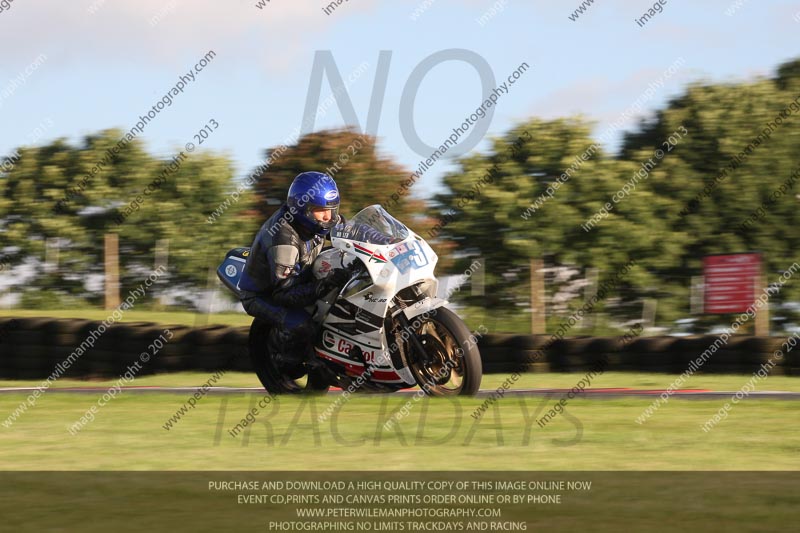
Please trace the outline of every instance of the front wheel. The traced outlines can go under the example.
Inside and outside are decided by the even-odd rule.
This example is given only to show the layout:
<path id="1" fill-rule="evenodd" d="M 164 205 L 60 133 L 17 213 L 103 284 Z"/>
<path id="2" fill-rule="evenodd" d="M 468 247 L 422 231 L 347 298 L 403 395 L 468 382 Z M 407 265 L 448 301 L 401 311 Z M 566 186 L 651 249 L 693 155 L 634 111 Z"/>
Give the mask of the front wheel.
<path id="1" fill-rule="evenodd" d="M 411 339 L 406 342 L 407 364 L 419 385 L 429 396 L 473 395 L 479 390 L 482 374 L 482 365 L 479 351 L 474 337 L 460 318 L 448 309 L 441 307 L 432 312 L 411 319 L 409 326 L 418 343 Z"/>
<path id="2" fill-rule="evenodd" d="M 253 367 L 261 383 L 268 392 L 278 394 L 323 393 L 327 392 L 329 388 L 329 382 L 317 371 L 312 371 L 300 379 L 293 379 L 282 372 L 273 360 L 269 351 L 269 344 L 268 340 L 270 327 L 268 323 L 259 319 L 255 319 L 251 326 L 249 334 L 249 353 Z"/>

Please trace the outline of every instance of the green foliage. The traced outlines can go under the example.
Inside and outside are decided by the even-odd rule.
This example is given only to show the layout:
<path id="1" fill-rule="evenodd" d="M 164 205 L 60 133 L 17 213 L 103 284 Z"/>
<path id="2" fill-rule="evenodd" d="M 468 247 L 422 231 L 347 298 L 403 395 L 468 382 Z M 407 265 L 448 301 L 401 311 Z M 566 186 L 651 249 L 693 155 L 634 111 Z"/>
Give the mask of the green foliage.
<path id="1" fill-rule="evenodd" d="M 687 284 L 688 276 L 701 273 L 702 257 L 708 254 L 759 251 L 764 259 L 767 282 L 772 282 L 795 261 L 800 261 L 800 206 L 797 187 L 780 197 L 765 210 L 765 216 L 743 231 L 739 226 L 794 174 L 800 169 L 797 148 L 800 144 L 800 109 L 782 120 L 770 137 L 758 142 L 758 136 L 786 108 L 800 97 L 800 62 L 796 61 L 780 67 L 776 78 L 733 85 L 692 86 L 680 97 L 675 100 L 638 134 L 629 136 L 623 150 L 624 154 L 650 149 L 682 124 L 690 133 L 668 157 L 668 163 L 649 180 L 648 186 L 656 197 L 674 200 L 672 208 L 662 213 L 671 238 L 679 247 L 679 254 L 667 256 L 673 266 L 661 265 L 662 279 L 666 282 Z M 699 203 L 698 208 L 685 217 L 678 216 L 681 209 L 705 188 L 733 157 L 740 157 L 743 151 L 746 156 L 740 166 L 731 172 Z M 783 301 L 800 296 L 800 283 L 790 283 L 785 286 L 778 300 Z"/>
<path id="2" fill-rule="evenodd" d="M 312 133 L 299 139 L 297 144 L 286 148 L 276 156 L 274 162 L 259 176 L 255 188 L 260 200 L 256 208 L 262 218 L 268 218 L 285 199 L 289 186 L 296 175 L 308 171 L 326 172 L 334 178 L 340 191 L 341 201 L 341 212 L 348 218 L 365 207 L 377 203 L 387 206 L 400 184 L 409 177 L 409 172 L 377 152 L 376 138 L 350 130 L 337 130 Z M 389 209 L 391 214 L 407 223 L 412 215 L 421 211 L 421 202 L 407 199 Z M 267 151 L 268 156 L 276 152 L 278 147 Z"/>
<path id="3" fill-rule="evenodd" d="M 247 202 L 237 203 L 214 224 L 208 224 L 204 213 L 215 209 L 231 187 L 233 172 L 231 162 L 223 157 L 206 153 L 185 154 L 170 174 L 162 171 L 173 159 L 162 159 L 148 154 L 140 141 L 135 140 L 123 146 L 98 172 L 86 179 L 92 168 L 107 157 L 106 150 L 116 145 L 123 133 L 117 130 L 107 130 L 85 138 L 82 146 L 72 146 L 60 139 L 38 148 L 20 148 L 20 160 L 0 182 L 0 248 L 6 251 L 6 260 L 13 264 L 28 264 L 35 277 L 25 285 L 43 291 L 57 290 L 96 303 L 102 303 L 102 288 L 86 286 L 91 276 L 102 276 L 104 272 L 104 234 L 116 233 L 119 237 L 121 296 L 142 282 L 154 268 L 156 242 L 163 239 L 169 242 L 169 284 L 178 287 L 204 286 L 207 279 L 209 267 L 219 262 L 228 244 L 237 245 L 246 239 L 237 218 Z M 54 271 L 44 267 L 48 239 L 58 247 L 58 269 Z M 143 191 L 162 174 L 166 180 L 148 194 Z M 59 211 L 53 209 L 62 198 L 68 199 Z M 120 225 L 117 217 L 130 213 Z"/>
<path id="4" fill-rule="evenodd" d="M 148 154 L 138 139 L 126 144 L 110 159 L 106 151 L 116 146 L 123 133 L 116 129 L 87 136 L 79 147 L 59 139 L 39 148 L 19 148 L 20 159 L 7 174 L 0 176 L 0 250 L 4 250 L 3 261 L 12 265 L 27 264 L 35 276 L 28 282 L 23 304 L 32 307 L 62 307 L 68 296 L 100 305 L 104 299 L 101 284 L 86 282 L 101 279 L 104 273 L 104 234 L 116 233 L 119 237 L 121 296 L 139 285 L 155 267 L 156 242 L 168 242 L 168 278 L 148 292 L 148 300 L 166 285 L 189 290 L 206 287 L 210 269 L 216 268 L 229 248 L 250 244 L 257 229 L 285 198 L 290 182 L 299 172 L 311 170 L 329 171 L 335 178 L 343 196 L 343 213 L 350 217 L 362 208 L 375 203 L 386 204 L 410 173 L 389 159 L 378 154 L 374 139 L 348 130 L 316 133 L 301 138 L 295 146 L 267 149 L 267 156 L 281 149 L 265 172 L 257 176 L 253 190 L 241 190 L 233 178 L 233 167 L 228 158 L 213 154 L 176 152 L 175 157 L 161 158 Z M 421 233 L 430 227 L 430 221 L 421 215 L 424 203 L 405 196 L 389 211 Z M 44 264 L 48 242 L 58 244 L 59 268 L 47 269 Z M 149 194 L 143 193 L 160 175 L 166 179 Z M 61 210 L 53 210 L 59 201 L 66 198 Z M 146 300 L 138 303 L 144 307 L 153 303 Z M 90 173 L 96 165 L 100 172 Z"/>
<path id="5" fill-rule="evenodd" d="M 44 310 L 48 311 L 54 309 L 70 309 L 80 305 L 81 301 L 79 298 L 65 294 L 64 292 L 52 289 L 48 290 L 32 289 L 24 289 L 21 295 L 19 306 L 25 309 L 34 310 Z M 47 312 L 40 314 L 49 316 Z"/>
<path id="6" fill-rule="evenodd" d="M 443 178 L 448 192 L 435 198 L 440 216 L 453 215 L 438 237 L 456 243 L 466 262 L 479 255 L 487 261 L 486 298 L 469 303 L 517 310 L 529 297 L 528 275 L 530 258 L 544 258 L 547 266 L 571 265 L 600 268 L 602 284 L 632 257 L 638 264 L 605 302 L 630 310 L 630 316 L 640 316 L 642 298 L 658 299 L 658 316 L 662 323 L 688 314 L 690 277 L 701 273 L 703 255 L 758 250 L 765 255 L 767 279 L 770 283 L 795 261 L 800 261 L 800 212 L 796 189 L 781 197 L 758 222 L 744 232 L 735 229 L 798 169 L 797 148 L 800 144 L 800 112 L 787 117 L 771 137 L 761 144 L 686 217 L 680 212 L 784 109 L 800 96 L 800 60 L 779 67 L 777 78 L 725 85 L 693 85 L 637 130 L 627 134 L 618 155 L 592 148 L 591 123 L 579 117 L 546 121 L 534 118 L 521 123 L 493 143 L 487 154 L 472 154 L 459 160 L 459 168 Z M 646 178 L 637 181 L 631 193 L 615 204 L 611 199 L 660 148 L 666 152 Z M 459 201 L 493 165 L 497 170 L 496 178 L 470 202 Z M 587 232 L 582 226 L 609 201 L 614 209 Z M 800 296 L 800 282 L 787 285 L 779 301 Z M 673 147 L 663 144 L 682 127 L 688 131 Z M 510 149 L 520 136 L 528 138 L 522 149 Z M 587 161 L 575 160 L 583 154 L 589 156 Z"/>

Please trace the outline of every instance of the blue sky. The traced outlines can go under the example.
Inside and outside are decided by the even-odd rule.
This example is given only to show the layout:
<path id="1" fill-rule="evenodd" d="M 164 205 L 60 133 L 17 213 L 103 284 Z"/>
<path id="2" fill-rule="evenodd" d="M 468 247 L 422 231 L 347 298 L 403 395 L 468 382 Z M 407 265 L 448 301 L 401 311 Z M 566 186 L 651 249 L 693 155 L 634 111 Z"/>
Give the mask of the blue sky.
<path id="1" fill-rule="evenodd" d="M 698 2 L 671 0 L 643 29 L 633 21 L 654 4 L 644 0 L 597 0 L 574 22 L 568 18 L 581 1 L 465 0 L 402 1 L 348 0 L 327 16 L 321 9 L 330 2 L 306 0 L 271 0 L 262 10 L 255 7 L 257 0 L 220 2 L 205 0 L 72 0 L 15 0 L 0 16 L 0 154 L 7 155 L 17 146 L 30 143 L 32 130 L 48 123 L 36 145 L 63 136 L 76 143 L 85 135 L 111 126 L 127 130 L 210 49 L 218 54 L 174 102 L 154 119 L 142 136 L 150 150 L 167 158 L 176 152 L 213 117 L 221 125 L 203 146 L 233 158 L 238 176 L 245 176 L 262 160 L 264 148 L 280 144 L 302 121 L 315 51 L 330 49 L 344 77 L 367 61 L 368 68 L 348 90 L 363 128 L 366 120 L 380 49 L 393 52 L 378 132 L 381 150 L 411 170 L 423 158 L 408 147 L 399 129 L 400 96 L 412 70 L 428 55 L 454 47 L 474 51 L 487 60 L 499 83 L 524 61 L 532 67 L 499 102 L 486 136 L 498 135 L 530 116 L 549 118 L 579 114 L 597 122 L 598 133 L 619 117 L 679 57 L 685 61 L 645 105 L 644 114 L 650 114 L 692 81 L 733 81 L 771 74 L 779 63 L 800 56 L 800 4 L 781 0 L 710 0 Z M 430 145 L 438 145 L 481 101 L 480 80 L 474 68 L 460 61 L 439 64 L 426 76 L 417 95 L 414 119 L 419 136 Z M 452 167 L 446 160 L 438 162 L 415 187 L 415 195 L 425 197 L 435 190 L 443 173 Z M 316 124 L 316 129 L 345 126 L 335 105 Z M 14 81 L 41 55 L 39 67 L 15 85 Z M 483 27 L 476 20 L 494 6 L 500 9 Z M 414 21 L 411 12 L 426 5 L 427 9 Z M 321 96 L 323 100 L 331 93 L 326 80 Z M 739 5 L 731 17 L 724 12 Z"/>

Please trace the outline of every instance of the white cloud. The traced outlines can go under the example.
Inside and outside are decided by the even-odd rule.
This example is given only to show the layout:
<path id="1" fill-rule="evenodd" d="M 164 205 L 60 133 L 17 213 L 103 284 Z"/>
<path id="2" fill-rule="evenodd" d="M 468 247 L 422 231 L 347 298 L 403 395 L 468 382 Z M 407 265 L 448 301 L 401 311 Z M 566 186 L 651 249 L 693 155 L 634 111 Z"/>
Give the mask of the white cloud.
<path id="1" fill-rule="evenodd" d="M 664 74 L 664 69 L 648 68 L 632 72 L 623 78 L 603 78 L 599 77 L 583 79 L 579 83 L 559 88 L 535 100 L 529 108 L 533 115 L 549 119 L 578 115 L 587 116 L 596 123 L 595 131 L 598 135 L 611 124 L 619 120 L 622 114 L 629 110 L 648 88 L 651 83 L 656 83 Z M 651 98 L 642 102 L 641 112 L 634 114 L 624 123 L 619 131 L 628 130 L 634 127 L 642 117 L 651 116 L 657 108 L 662 107 L 667 99 L 675 95 L 677 89 L 683 90 L 686 81 L 697 74 L 688 65 L 684 65 L 663 83 L 654 93 Z"/>
<path id="2" fill-rule="evenodd" d="M 14 4 L 15 9 L 4 14 L 2 41 L 14 44 L 0 47 L 0 61 L 35 55 L 44 51 L 64 67 L 114 61 L 124 64 L 173 65 L 177 59 L 204 53 L 210 49 L 227 58 L 241 57 L 237 63 L 250 62 L 256 67 L 279 71 L 288 69 L 298 57 L 309 53 L 318 42 L 321 33 L 355 13 L 371 9 L 376 4 L 376 0 L 362 0 L 344 3 L 331 15 L 323 14 L 319 0 L 270 0 L 263 9 L 255 8 L 257 0 L 243 0 L 224 2 L 209 0 L 87 0 L 65 2 L 61 0 L 43 0 L 36 2 L 21 2 Z M 150 21 L 160 15 L 159 23 L 152 25 Z"/>

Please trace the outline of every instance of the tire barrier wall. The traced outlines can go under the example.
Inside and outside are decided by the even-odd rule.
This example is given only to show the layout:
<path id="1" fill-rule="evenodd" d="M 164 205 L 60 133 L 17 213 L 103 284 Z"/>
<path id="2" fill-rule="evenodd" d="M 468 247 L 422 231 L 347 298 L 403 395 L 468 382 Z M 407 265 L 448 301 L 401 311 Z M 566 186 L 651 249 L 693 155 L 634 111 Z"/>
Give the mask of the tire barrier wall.
<path id="1" fill-rule="evenodd" d="M 70 378 L 116 377 L 124 373 L 129 366 L 140 360 L 140 354 L 148 352 L 153 356 L 143 365 L 139 375 L 185 371 L 209 371 L 218 369 L 252 371 L 247 351 L 248 326 L 242 327 L 211 326 L 196 328 L 179 325 L 168 325 L 145 322 L 116 323 L 107 328 L 102 334 L 96 334 L 101 322 L 88 320 L 41 318 L 0 318 L 0 378 L 13 379 L 45 379 L 51 376 Z M 173 334 L 159 349 L 153 346 L 154 341 L 164 334 L 166 328 Z M 92 347 L 85 343 L 95 331 Z M 86 350 L 79 349 L 82 344 Z"/>
<path id="2" fill-rule="evenodd" d="M 230 370 L 253 372 L 247 351 L 248 326 L 234 327 L 215 325 L 197 328 L 141 322 L 113 324 L 94 340 L 94 345 L 75 358 L 76 351 L 102 322 L 74 319 L 32 318 L 0 318 L 0 379 L 46 379 L 60 366 L 63 370 L 56 376 L 71 378 L 115 377 L 124 373 L 151 345 L 168 328 L 173 336 L 144 364 L 140 374 L 192 371 Z M 681 373 L 720 337 L 712 335 L 681 337 L 658 336 L 637 338 L 627 343 L 616 337 L 572 337 L 553 342 L 544 353 L 540 351 L 550 337 L 546 335 L 518 335 L 486 334 L 477 339 L 485 373 L 586 371 L 603 362 L 606 370 Z M 725 345 L 718 342 L 719 347 L 701 367 L 700 372 L 751 374 L 771 360 L 777 363 L 771 374 L 800 375 L 800 347 L 787 352 L 779 359 L 773 355 L 784 347 L 785 339 L 777 337 L 732 336 Z M 69 357 L 71 364 L 63 364 Z"/>

